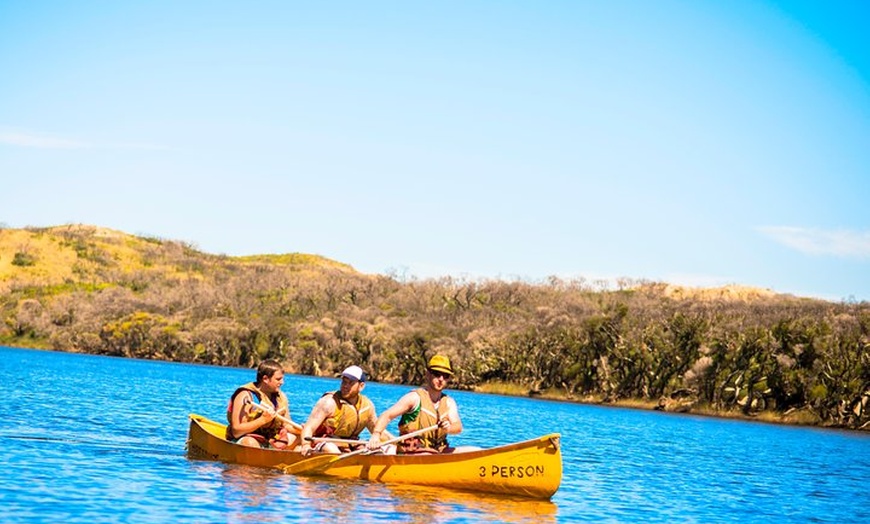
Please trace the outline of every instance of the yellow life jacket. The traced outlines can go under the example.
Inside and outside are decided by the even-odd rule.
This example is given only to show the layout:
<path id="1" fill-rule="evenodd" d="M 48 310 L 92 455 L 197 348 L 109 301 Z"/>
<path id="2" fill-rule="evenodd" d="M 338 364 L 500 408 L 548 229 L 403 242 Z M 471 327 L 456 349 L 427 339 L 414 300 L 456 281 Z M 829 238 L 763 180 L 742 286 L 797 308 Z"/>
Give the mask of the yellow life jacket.
<path id="1" fill-rule="evenodd" d="M 256 387 L 255 383 L 252 382 L 239 387 L 232 395 L 227 410 L 227 418 L 228 422 L 232 423 L 232 409 L 233 403 L 237 395 L 244 391 L 250 392 L 253 396 L 256 403 L 260 404 L 274 412 L 284 409 L 283 414 L 289 417 L 289 400 L 283 392 L 279 391 L 270 396 L 266 394 Z M 259 435 L 263 437 L 267 440 L 274 439 L 283 429 L 284 423 L 276 418 L 271 423 L 252 432 L 255 435 Z M 244 414 L 249 422 L 262 416 L 262 411 L 257 409 L 251 408 Z M 229 425 L 226 432 L 230 440 L 237 440 L 231 433 Z"/>
<path id="2" fill-rule="evenodd" d="M 445 405 L 446 394 L 442 394 L 442 398 L 437 409 L 431 400 L 428 392 L 423 388 L 417 388 L 416 392 L 419 398 L 417 406 L 411 411 L 402 415 L 398 427 L 400 435 L 407 434 L 437 424 L 441 418 L 440 407 Z M 431 452 L 440 452 L 448 447 L 446 430 L 439 428 L 419 436 L 403 440 L 397 444 L 399 453 Z"/>
<path id="3" fill-rule="evenodd" d="M 337 407 L 332 415 L 325 420 L 314 432 L 314 437 L 332 437 L 350 439 L 356 439 L 359 435 L 369 424 L 374 422 L 375 410 L 373 403 L 365 396 L 360 393 L 356 403 L 352 404 L 342 397 L 340 391 L 323 394 L 332 395 Z"/>

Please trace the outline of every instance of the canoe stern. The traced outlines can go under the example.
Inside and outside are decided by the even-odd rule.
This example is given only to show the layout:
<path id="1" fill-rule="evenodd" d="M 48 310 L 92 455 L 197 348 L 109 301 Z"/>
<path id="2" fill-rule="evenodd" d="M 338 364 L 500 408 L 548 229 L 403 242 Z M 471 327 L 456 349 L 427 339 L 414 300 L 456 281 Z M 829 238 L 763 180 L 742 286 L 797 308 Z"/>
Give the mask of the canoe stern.
<path id="1" fill-rule="evenodd" d="M 225 440 L 226 425 L 215 422 L 199 415 L 191 414 L 187 445 L 187 451 L 188 457 L 193 459 L 217 461 L 263 467 L 276 467 L 280 468 L 301 461 L 304 457 L 299 452 L 247 447 Z"/>

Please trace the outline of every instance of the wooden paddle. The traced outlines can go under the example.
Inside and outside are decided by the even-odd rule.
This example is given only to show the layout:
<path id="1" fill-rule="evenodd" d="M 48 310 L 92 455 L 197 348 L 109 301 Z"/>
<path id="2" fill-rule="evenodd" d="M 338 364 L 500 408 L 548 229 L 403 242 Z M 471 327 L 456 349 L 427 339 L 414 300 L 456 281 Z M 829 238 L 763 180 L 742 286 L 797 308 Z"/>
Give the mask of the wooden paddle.
<path id="1" fill-rule="evenodd" d="M 371 453 L 375 451 L 364 448 L 362 449 L 339 455 L 327 454 L 317 456 L 283 467 L 285 473 L 296 474 L 304 474 L 317 472 L 326 470 L 335 463 L 353 456 L 365 453 Z M 437 429 L 437 424 L 382 442 L 381 447 L 397 443 L 402 441 L 422 434 Z"/>
<path id="2" fill-rule="evenodd" d="M 369 443 L 365 440 L 336 438 L 326 437 L 306 437 L 307 442 L 308 441 L 321 443 L 322 442 L 340 444 L 356 445 Z"/>
<path id="3" fill-rule="evenodd" d="M 293 421 L 288 418 L 281 415 L 273 412 L 271 409 L 256 403 L 248 401 L 248 404 L 257 409 L 263 412 L 273 413 L 277 419 L 287 424 L 290 424 L 293 429 L 295 434 L 300 434 L 303 426 Z"/>

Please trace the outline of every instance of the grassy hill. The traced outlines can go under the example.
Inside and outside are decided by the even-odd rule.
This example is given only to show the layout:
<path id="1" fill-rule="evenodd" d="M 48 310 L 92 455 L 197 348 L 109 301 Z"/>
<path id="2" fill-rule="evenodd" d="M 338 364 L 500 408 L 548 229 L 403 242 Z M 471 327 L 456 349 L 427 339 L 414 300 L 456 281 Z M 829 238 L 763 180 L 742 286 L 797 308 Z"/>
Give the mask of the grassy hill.
<path id="1" fill-rule="evenodd" d="M 12 286 L 58 286 L 99 285 L 143 274 L 159 275 L 167 279 L 190 278 L 204 278 L 229 263 L 253 267 L 264 265 L 289 268 L 295 271 L 308 272 L 313 276 L 322 275 L 325 271 L 358 274 L 350 265 L 317 255 L 300 253 L 262 254 L 232 257 L 201 252 L 192 243 L 146 236 L 138 236 L 103 227 L 78 224 L 70 224 L 50 227 L 18 229 L 0 228 L 0 291 L 8 292 Z M 662 283 L 630 282 L 628 287 L 678 300 L 733 300 L 746 302 L 788 297 L 765 289 L 735 285 L 710 288 L 694 288 Z"/>
<path id="2" fill-rule="evenodd" d="M 235 257 L 212 255 L 198 251 L 191 243 L 132 235 L 111 229 L 87 225 L 72 224 L 52 227 L 19 229 L 0 229 L 0 291 L 7 292 L 15 286 L 90 286 L 129 280 L 142 275 L 158 275 L 164 279 L 207 278 L 228 265 L 253 266 L 263 265 L 280 266 L 316 274 L 328 270 L 355 273 L 351 266 L 315 255 L 297 253 Z"/>

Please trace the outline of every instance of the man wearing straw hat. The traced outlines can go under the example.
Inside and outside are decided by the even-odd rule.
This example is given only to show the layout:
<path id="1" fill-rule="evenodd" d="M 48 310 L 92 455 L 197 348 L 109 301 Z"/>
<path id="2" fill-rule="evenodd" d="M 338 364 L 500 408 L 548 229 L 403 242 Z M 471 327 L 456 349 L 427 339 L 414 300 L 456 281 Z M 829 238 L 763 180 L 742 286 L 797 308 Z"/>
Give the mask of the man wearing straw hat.
<path id="1" fill-rule="evenodd" d="M 462 424 L 455 401 L 443 392 L 454 374 L 449 358 L 443 355 L 435 355 L 428 361 L 425 385 L 406 394 L 380 416 L 375 425 L 368 445 L 369 449 L 376 449 L 380 446 L 381 434 L 393 419 L 400 416 L 399 429 L 400 435 L 411 433 L 437 424 L 437 429 L 418 436 L 406 439 L 398 443 L 398 453 L 408 454 L 421 453 L 425 454 L 453 452 L 455 448 L 450 447 L 447 441 L 447 435 L 459 434 L 462 430 Z"/>

